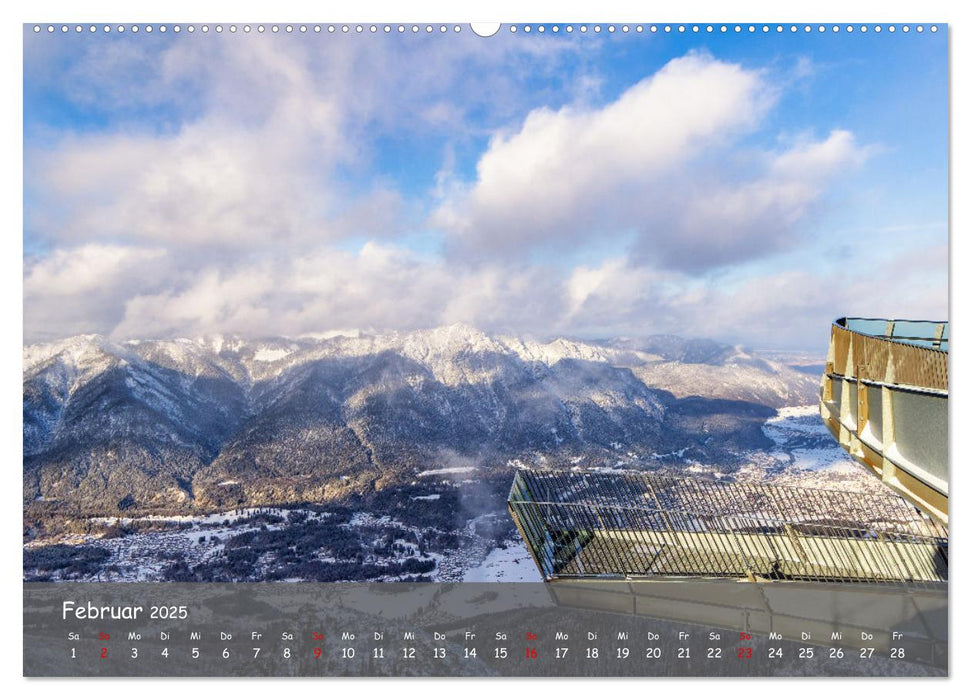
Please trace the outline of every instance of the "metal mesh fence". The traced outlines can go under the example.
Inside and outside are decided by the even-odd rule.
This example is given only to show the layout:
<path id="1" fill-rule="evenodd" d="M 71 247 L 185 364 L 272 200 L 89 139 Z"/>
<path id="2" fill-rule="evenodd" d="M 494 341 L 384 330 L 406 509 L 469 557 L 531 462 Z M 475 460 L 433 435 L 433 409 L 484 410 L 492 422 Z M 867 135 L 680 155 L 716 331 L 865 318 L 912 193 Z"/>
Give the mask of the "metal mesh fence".
<path id="1" fill-rule="evenodd" d="M 939 346 L 921 346 L 913 344 L 915 339 L 900 339 L 889 336 L 874 336 L 847 329 L 838 322 L 832 326 L 831 345 L 833 349 L 833 366 L 828 370 L 830 374 L 859 379 L 863 381 L 892 384 L 943 392 L 948 392 L 948 353 Z M 937 340 L 929 338 L 925 341 L 932 344 Z"/>
<path id="2" fill-rule="evenodd" d="M 516 474 L 509 498 L 509 510 L 545 578 L 611 576 L 633 577 L 702 576 L 839 581 L 935 583 L 947 581 L 947 530 L 890 492 L 884 495 L 659 476 L 640 472 L 567 472 L 522 470 Z"/>

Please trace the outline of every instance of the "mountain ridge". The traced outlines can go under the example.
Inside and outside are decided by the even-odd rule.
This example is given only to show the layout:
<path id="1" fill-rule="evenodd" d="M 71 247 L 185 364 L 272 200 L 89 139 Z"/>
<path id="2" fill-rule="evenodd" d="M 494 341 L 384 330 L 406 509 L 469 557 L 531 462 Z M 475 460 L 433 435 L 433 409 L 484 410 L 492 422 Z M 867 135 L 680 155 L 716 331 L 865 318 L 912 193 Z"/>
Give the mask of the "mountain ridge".
<path id="1" fill-rule="evenodd" d="M 733 451 L 760 444 L 762 422 L 782 406 L 814 401 L 816 379 L 736 346 L 668 336 L 592 341 L 558 338 L 545 342 L 487 333 L 459 324 L 425 331 L 249 340 L 225 335 L 197 339 L 112 341 L 99 336 L 81 336 L 24 347 L 24 508 L 39 511 L 66 504 L 85 513 L 211 508 L 297 500 L 334 501 L 415 479 L 415 474 L 439 467 L 456 457 L 498 467 L 514 460 L 565 466 L 578 463 L 609 466 L 626 460 L 648 469 L 665 465 L 649 455 L 688 454 L 701 461 L 731 464 Z"/>

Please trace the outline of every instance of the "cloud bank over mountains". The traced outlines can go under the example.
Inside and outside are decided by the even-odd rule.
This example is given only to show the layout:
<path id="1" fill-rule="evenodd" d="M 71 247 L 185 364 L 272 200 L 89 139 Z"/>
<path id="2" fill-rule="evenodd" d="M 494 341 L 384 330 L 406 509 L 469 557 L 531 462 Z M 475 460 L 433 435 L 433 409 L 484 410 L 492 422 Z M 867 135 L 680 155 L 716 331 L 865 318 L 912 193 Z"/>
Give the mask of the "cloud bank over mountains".
<path id="1" fill-rule="evenodd" d="M 879 145 L 833 121 L 793 116 L 784 99 L 806 68 L 783 80 L 778 65 L 725 59 L 704 50 L 687 49 L 609 91 L 600 80 L 619 59 L 607 43 L 497 39 L 490 43 L 468 34 L 443 38 L 370 37 L 199 37 L 151 42 L 130 38 L 27 46 L 26 77 L 39 85 L 27 102 L 24 308 L 25 342 L 95 332 L 119 339 L 228 333 L 292 336 L 338 328 L 412 329 L 460 322 L 502 332 L 604 336 L 672 332 L 779 346 L 824 344 L 828 321 L 843 313 L 946 316 L 947 237 L 936 222 L 922 231 L 933 235 L 915 257 L 913 235 L 886 247 L 884 266 L 897 272 L 859 284 L 825 256 L 818 230 L 855 196 L 845 189 L 854 174 L 869 168 Z M 54 108 L 76 116 L 65 124 L 44 117 Z"/>

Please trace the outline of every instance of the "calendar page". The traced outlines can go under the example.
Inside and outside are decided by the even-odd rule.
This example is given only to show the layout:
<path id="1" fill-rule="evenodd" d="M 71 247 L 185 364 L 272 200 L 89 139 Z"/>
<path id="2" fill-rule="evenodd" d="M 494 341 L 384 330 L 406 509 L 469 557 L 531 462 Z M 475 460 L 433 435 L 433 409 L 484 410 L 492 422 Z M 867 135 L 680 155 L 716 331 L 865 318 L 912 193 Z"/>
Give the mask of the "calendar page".
<path id="1" fill-rule="evenodd" d="M 29 677 L 932 677 L 948 675 L 949 29 L 947 23 L 355 22 L 61 22 L 23 24 L 23 675 Z"/>

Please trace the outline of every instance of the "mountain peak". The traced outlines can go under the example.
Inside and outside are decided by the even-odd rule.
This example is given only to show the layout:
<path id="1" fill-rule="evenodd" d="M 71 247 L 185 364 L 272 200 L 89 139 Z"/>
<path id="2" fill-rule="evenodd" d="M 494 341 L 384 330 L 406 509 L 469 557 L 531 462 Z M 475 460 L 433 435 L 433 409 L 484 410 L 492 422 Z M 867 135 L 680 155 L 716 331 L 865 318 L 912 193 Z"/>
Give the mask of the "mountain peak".
<path id="1" fill-rule="evenodd" d="M 121 347 L 98 334 L 85 334 L 64 338 L 52 342 L 23 346 L 23 369 L 25 373 L 37 367 L 46 363 L 56 357 L 60 357 L 64 363 L 75 367 L 90 361 L 94 358 L 107 354 L 121 356 L 124 352 Z"/>

